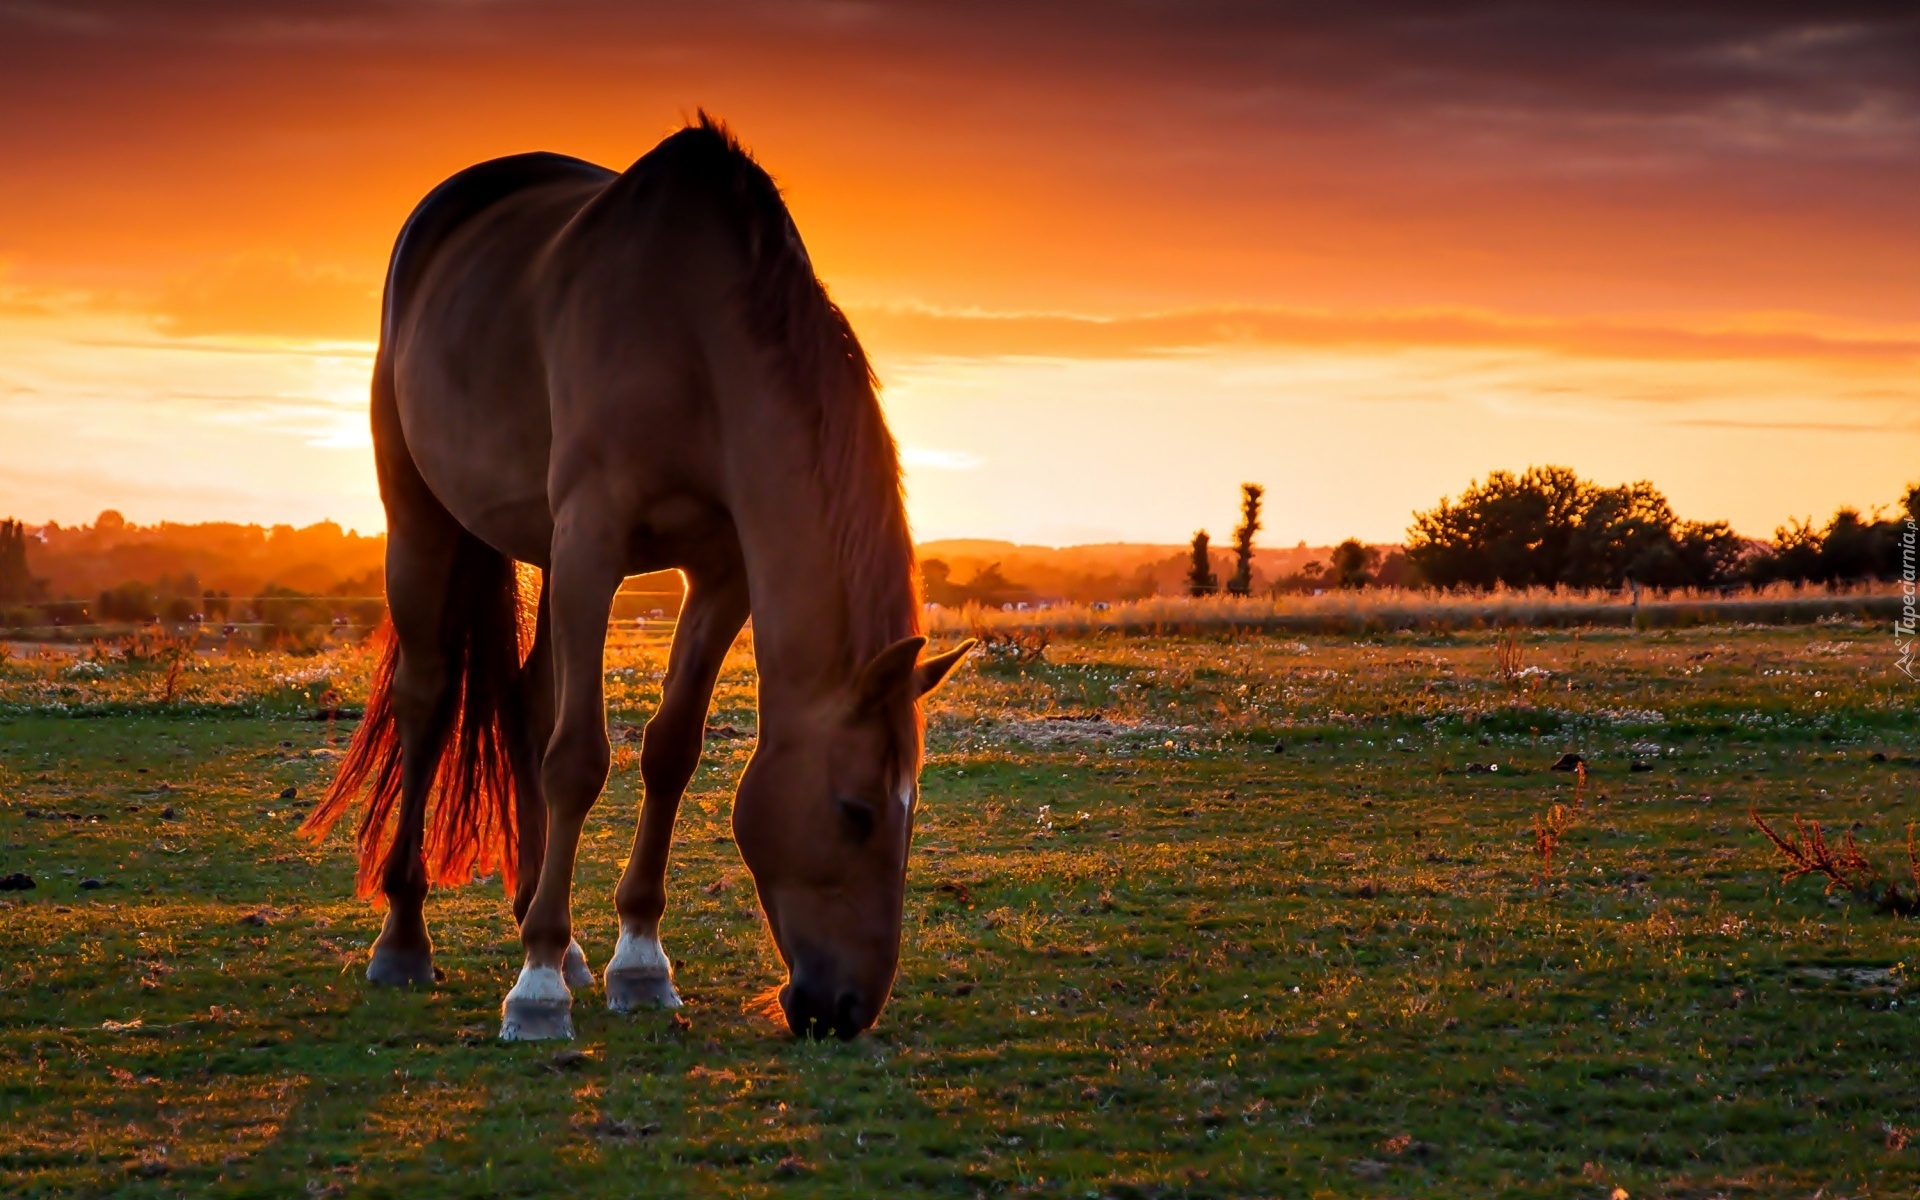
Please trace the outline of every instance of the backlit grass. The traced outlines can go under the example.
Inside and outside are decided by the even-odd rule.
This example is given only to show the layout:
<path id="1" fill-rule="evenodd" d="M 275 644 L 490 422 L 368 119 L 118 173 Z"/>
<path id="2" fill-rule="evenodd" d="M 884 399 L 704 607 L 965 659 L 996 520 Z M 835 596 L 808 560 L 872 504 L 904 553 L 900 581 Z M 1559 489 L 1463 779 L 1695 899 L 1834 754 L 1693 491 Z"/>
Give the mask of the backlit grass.
<path id="1" fill-rule="evenodd" d="M 1893 870 L 1920 781 L 1920 718 L 1884 631 L 1833 624 L 1812 629 L 1532 634 L 1502 673 L 1492 634 L 1055 642 L 1042 662 L 976 661 L 934 703 L 901 977 L 878 1030 L 849 1045 L 793 1043 L 743 1004 L 780 976 L 728 829 L 728 795 L 752 742 L 751 658 L 738 649 L 716 701 L 709 755 L 682 810 L 665 935 L 688 1003 L 680 1016 L 615 1017 L 581 993 L 573 1045 L 501 1045 L 492 1035 L 520 953 L 498 882 L 435 895 L 428 908 L 446 981 L 432 991 L 374 991 L 359 978 L 379 916 L 355 900 L 343 832 L 317 850 L 292 834 L 348 731 L 304 719 L 326 690 L 359 696 L 364 655 L 203 657 L 163 704 L 153 664 L 16 656 L 0 666 L 0 874 L 24 870 L 38 886 L 0 898 L 0 1176 L 9 1195 L 248 1195 L 1022 1194 L 1067 1196 L 1518 1195 L 1910 1194 L 1920 1182 L 1920 999 L 1909 926 L 1830 899 L 1810 880 L 1786 885 L 1746 812 L 1799 813 L 1851 829 Z M 631 837 L 639 775 L 625 755 L 586 835 L 574 916 L 596 969 L 613 948 L 612 887 Z M 608 683 L 620 732 L 644 720 L 664 666 L 658 647 L 612 655 Z M 1551 863 L 1535 855 L 1534 819 L 1558 802 L 1572 822 Z M 1588 758 L 1588 779 L 1545 769 L 1567 749 Z"/>

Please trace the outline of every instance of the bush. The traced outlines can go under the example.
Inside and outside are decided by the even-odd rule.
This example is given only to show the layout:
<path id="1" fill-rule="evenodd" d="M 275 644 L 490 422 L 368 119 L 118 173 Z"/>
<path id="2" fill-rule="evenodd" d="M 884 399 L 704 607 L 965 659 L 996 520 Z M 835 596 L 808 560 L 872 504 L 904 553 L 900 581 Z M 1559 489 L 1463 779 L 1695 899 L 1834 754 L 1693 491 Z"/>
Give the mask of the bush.
<path id="1" fill-rule="evenodd" d="M 151 622 L 158 617 L 157 602 L 152 588 L 140 582 L 128 582 L 101 592 L 95 611 L 101 621 Z"/>

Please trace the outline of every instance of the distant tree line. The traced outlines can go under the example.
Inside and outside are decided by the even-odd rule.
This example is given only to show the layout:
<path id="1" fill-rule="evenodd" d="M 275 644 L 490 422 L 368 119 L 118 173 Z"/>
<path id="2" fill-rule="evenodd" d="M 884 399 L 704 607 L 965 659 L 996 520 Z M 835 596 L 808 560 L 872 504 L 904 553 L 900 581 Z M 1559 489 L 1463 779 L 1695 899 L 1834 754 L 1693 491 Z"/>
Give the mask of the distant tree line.
<path id="1" fill-rule="evenodd" d="M 996 608 L 1004 605 L 1026 603 L 1034 600 L 1034 591 L 1010 580 L 1002 573 L 1000 564 L 996 562 L 981 568 L 965 584 L 955 580 L 949 563 L 936 558 L 921 562 L 922 592 L 924 600 L 946 607 L 963 607 L 970 604 Z"/>
<path id="2" fill-rule="evenodd" d="M 1432 509 L 1415 513 L 1405 555 L 1421 583 L 1444 588 L 1539 587 L 1619 588 L 1630 583 L 1657 588 L 1709 588 L 1780 581 L 1829 584 L 1898 578 L 1900 569 L 1900 522 L 1842 507 L 1823 528 L 1799 520 L 1776 530 L 1771 544 L 1737 536 L 1725 522 L 1680 521 L 1658 489 L 1646 481 L 1609 488 L 1592 484 L 1565 467 L 1545 466 L 1516 475 L 1498 470 Z M 1920 519 L 1920 484 L 1906 491 L 1901 518 Z"/>
<path id="3" fill-rule="evenodd" d="M 269 641 L 307 642 L 340 624 L 367 629 L 384 618 L 383 536 L 363 538 L 326 521 L 302 529 L 225 524 L 135 526 L 114 510 L 105 510 L 88 526 L 63 528 L 53 521 L 32 531 L 15 519 L 0 520 L 0 628 L 61 627 L 107 624 L 230 622 L 254 626 Z M 203 585 L 199 568 L 216 573 L 218 587 Z"/>
<path id="4" fill-rule="evenodd" d="M 1395 586 L 1409 581 L 1406 557 L 1397 550 L 1384 558 L 1379 549 L 1351 538 L 1333 548 L 1328 564 L 1310 560 L 1297 571 L 1270 581 L 1267 594 L 1317 593 L 1330 589 L 1356 589 L 1374 585 Z M 1261 526 L 1261 514 L 1265 491 L 1258 483 L 1241 484 L 1241 520 L 1234 532 L 1234 572 L 1223 586 L 1228 595 L 1244 597 L 1253 594 L 1255 538 Z M 1185 582 L 1188 596 L 1209 596 L 1223 589 L 1213 568 L 1209 533 L 1201 529 L 1192 536 Z"/>

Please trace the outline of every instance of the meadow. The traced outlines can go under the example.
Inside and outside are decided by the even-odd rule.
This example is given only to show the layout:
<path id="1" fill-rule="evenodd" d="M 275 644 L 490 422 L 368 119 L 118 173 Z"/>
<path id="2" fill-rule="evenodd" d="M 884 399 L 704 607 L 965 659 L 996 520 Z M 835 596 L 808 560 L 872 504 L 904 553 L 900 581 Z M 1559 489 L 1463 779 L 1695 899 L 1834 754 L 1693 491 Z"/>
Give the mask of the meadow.
<path id="1" fill-rule="evenodd" d="M 311 715 L 327 695 L 363 696 L 367 653 L 208 653 L 185 660 L 19 651 L 0 662 L 0 874 L 25 873 L 35 886 L 0 895 L 0 1191 L 16 1196 L 1019 1195 L 1074 1197 L 1912 1195 L 1920 1185 L 1920 971 L 1909 923 L 1793 879 L 1748 818 L 1803 815 L 1854 835 L 1897 878 L 1920 780 L 1920 717 L 1885 626 L 1832 618 L 1813 626 L 1064 637 L 1001 641 L 934 697 L 899 982 L 877 1029 L 850 1044 L 794 1042 L 745 1003 L 780 975 L 728 828 L 730 789 L 753 744 L 752 654 L 737 646 L 712 714 L 707 757 L 681 814 L 664 934 L 687 1004 L 679 1013 L 616 1017 L 581 992 L 571 1045 L 498 1043 L 497 1008 L 519 965 L 518 942 L 496 880 L 436 894 L 428 907 L 445 979 L 433 990 L 374 991 L 360 977 L 379 915 L 354 897 L 344 830 L 317 848 L 294 835 L 350 730 Z M 590 824 L 576 892 L 577 933 L 598 969 L 616 936 L 610 897 L 638 806 L 637 730 L 658 694 L 663 648 L 631 639 L 608 656 L 617 771 Z M 1567 751 L 1585 757 L 1585 774 L 1548 769 Z"/>

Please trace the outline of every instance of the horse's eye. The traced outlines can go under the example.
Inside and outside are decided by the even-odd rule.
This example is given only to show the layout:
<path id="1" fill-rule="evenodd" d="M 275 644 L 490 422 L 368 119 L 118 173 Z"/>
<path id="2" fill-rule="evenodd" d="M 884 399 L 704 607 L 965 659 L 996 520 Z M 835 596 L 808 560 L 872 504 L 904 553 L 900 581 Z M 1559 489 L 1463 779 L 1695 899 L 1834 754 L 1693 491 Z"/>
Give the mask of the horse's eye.
<path id="1" fill-rule="evenodd" d="M 852 800 L 842 800 L 839 804 L 840 814 L 849 839 L 857 843 L 864 842 L 873 832 L 876 821 L 874 810 L 863 802 Z"/>

